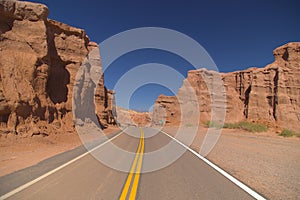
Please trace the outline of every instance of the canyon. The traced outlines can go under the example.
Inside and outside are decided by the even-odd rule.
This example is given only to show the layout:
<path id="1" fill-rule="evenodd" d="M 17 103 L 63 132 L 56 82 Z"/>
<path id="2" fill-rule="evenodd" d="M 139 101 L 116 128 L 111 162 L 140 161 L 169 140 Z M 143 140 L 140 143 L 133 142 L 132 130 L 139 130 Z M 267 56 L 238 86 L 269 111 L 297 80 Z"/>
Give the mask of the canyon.
<path id="1" fill-rule="evenodd" d="M 105 135 L 112 139 L 123 127 L 133 126 L 150 126 L 161 129 L 185 144 L 184 138 L 177 137 L 179 126 L 183 127 L 185 136 L 189 136 L 189 131 L 196 127 L 198 132 L 189 147 L 200 153 L 208 132 L 207 122 L 226 123 L 251 122 L 260 123 L 271 127 L 268 131 L 255 134 L 239 129 L 223 129 L 217 144 L 206 158 L 266 197 L 272 199 L 296 199 L 299 195 L 299 147 L 300 141 L 298 137 L 282 137 L 277 134 L 284 129 L 300 131 L 300 42 L 290 42 L 273 50 L 274 61 L 263 68 L 252 67 L 248 69 L 226 73 L 222 73 L 204 68 L 189 71 L 185 80 L 175 96 L 160 95 L 155 102 L 152 112 L 139 112 L 116 106 L 115 99 L 115 92 L 105 87 L 100 48 L 96 43 L 91 41 L 85 31 L 48 18 L 49 9 L 43 4 L 12 0 L 0 0 L 0 164 L 0 176 L 4 176 L 25 168 L 35 165 L 48 158 L 53 161 L 59 153 L 63 157 L 69 152 L 75 152 L 86 142 L 81 138 L 87 138 L 87 144 Z M 185 179 L 173 179 L 174 170 L 167 172 L 167 183 L 178 183 L 183 180 L 183 188 L 170 187 L 185 191 L 193 186 L 183 173 L 192 166 L 191 162 L 186 162 L 174 173 L 181 173 Z M 70 193 L 76 189 L 83 194 L 88 180 L 80 167 L 80 173 L 69 174 L 84 184 L 83 188 L 75 184 L 74 188 L 67 183 Z M 104 180 L 113 181 L 112 185 L 100 181 L 92 171 L 87 170 L 100 185 L 98 189 L 104 185 L 115 188 L 112 172 L 106 173 L 111 177 Z M 149 145 L 156 137 L 145 137 L 147 152 L 163 147 L 158 144 Z M 120 147 L 134 147 L 132 152 L 136 152 L 136 147 L 131 144 L 137 140 L 133 139 L 128 142 L 124 140 L 119 143 Z M 22 170 L 26 177 L 36 173 L 34 167 Z M 92 130 L 99 128 L 90 123 L 99 124 L 104 134 L 93 134 Z M 86 131 L 81 135 L 76 133 L 76 125 Z M 11 180 L 2 179 L 2 185 L 9 185 Z M 22 182 L 18 171 L 16 181 L 20 186 Z M 110 158 L 119 161 L 113 154 L 107 154 Z M 109 191 L 96 190 L 100 195 Z M 67 188 L 59 187 L 62 192 Z M 91 129 L 84 129 L 86 124 Z M 84 166 L 91 166 L 88 161 Z M 128 131 L 136 128 L 128 127 Z M 168 187 L 162 190 L 168 192 Z M 143 181 L 148 179 L 145 175 Z M 99 173 L 104 173 L 100 168 Z"/>
<path id="2" fill-rule="evenodd" d="M 81 124 L 85 121 L 91 120 L 105 128 L 116 124 L 141 126 L 160 125 L 171 126 L 204 124 L 210 121 L 218 120 L 233 123 L 243 121 L 262 123 L 277 129 L 289 129 L 299 131 L 300 113 L 300 43 L 295 42 L 289 43 L 277 48 L 273 52 L 275 61 L 263 68 L 254 68 L 228 73 L 221 73 L 203 68 L 189 71 L 187 77 L 184 81 L 176 96 L 170 96 L 160 95 L 155 102 L 152 113 L 141 113 L 116 107 L 115 102 L 114 91 L 107 89 L 104 84 L 104 77 L 101 66 L 101 60 L 99 46 L 90 40 L 84 30 L 67 25 L 48 18 L 48 9 L 45 5 L 34 3 L 18 1 L 0 0 L 0 132 L 6 134 L 11 133 L 25 137 L 36 135 L 47 136 L 52 133 L 75 132 L 74 123 Z M 216 118 L 212 114 L 213 108 L 218 113 L 225 112 Z M 93 77 L 95 73 L 101 78 L 96 81 Z M 91 71 L 96 65 L 97 71 Z M 73 117 L 72 108 L 76 117 Z"/>

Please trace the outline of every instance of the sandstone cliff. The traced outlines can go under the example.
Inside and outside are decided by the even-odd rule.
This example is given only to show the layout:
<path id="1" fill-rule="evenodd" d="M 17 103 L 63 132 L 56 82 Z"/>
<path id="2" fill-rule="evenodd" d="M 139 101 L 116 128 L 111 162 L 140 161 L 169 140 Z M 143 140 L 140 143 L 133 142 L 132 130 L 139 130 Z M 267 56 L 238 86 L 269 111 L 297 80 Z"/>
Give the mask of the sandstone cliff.
<path id="1" fill-rule="evenodd" d="M 1 132 L 13 132 L 21 135 L 36 134 L 42 134 L 47 135 L 52 131 L 57 132 L 74 131 L 72 108 L 72 102 L 73 88 L 75 77 L 82 63 L 91 51 L 98 48 L 96 44 L 90 41 L 84 30 L 72 27 L 67 25 L 47 18 L 48 14 L 48 9 L 45 5 L 27 2 L 7 0 L 0 0 L 0 116 Z M 103 124 L 111 123 L 106 115 L 110 112 L 108 102 L 114 98 L 108 96 L 112 94 L 106 91 L 102 78 L 97 85 L 96 98 L 102 99 L 97 106 L 99 111 L 98 114 Z M 83 101 L 85 96 L 81 96 Z"/>
<path id="2" fill-rule="evenodd" d="M 185 82 L 189 82 L 197 96 L 200 115 L 200 120 L 194 120 L 193 123 L 203 123 L 211 120 L 211 97 L 216 94 L 209 93 L 208 87 L 213 87 L 216 81 L 216 77 L 220 76 L 220 78 L 223 82 L 226 93 L 222 95 L 222 91 L 218 92 L 213 91 L 221 96 L 225 95 L 226 115 L 225 122 L 236 122 L 245 120 L 267 124 L 271 126 L 296 130 L 300 130 L 300 43 L 289 43 L 278 48 L 273 51 L 275 61 L 263 68 L 250 68 L 245 70 L 229 73 L 220 73 L 203 69 L 189 71 L 188 76 Z M 169 97 L 162 95 L 157 99 L 155 105 L 156 111 L 155 115 L 156 119 L 153 123 L 159 123 L 158 120 L 164 119 L 166 125 L 178 125 L 182 122 L 180 114 L 180 110 L 189 102 L 181 102 L 177 99 L 185 95 L 182 91 L 186 88 L 183 86 L 175 97 Z M 165 117 L 159 116 L 165 111 Z"/>
<path id="3" fill-rule="evenodd" d="M 151 124 L 151 120 L 150 116 L 148 112 L 139 112 L 132 110 L 125 109 L 120 107 L 118 107 L 116 108 L 117 116 L 117 123 L 119 123 L 119 125 L 123 125 L 125 126 L 129 125 L 142 126 L 150 126 Z"/>

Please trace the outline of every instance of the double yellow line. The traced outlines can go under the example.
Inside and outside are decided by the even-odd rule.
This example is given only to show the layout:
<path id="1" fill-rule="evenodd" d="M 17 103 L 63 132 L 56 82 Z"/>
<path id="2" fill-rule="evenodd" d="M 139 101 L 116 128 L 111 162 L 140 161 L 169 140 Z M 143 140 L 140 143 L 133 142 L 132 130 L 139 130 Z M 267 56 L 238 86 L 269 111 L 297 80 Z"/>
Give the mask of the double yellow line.
<path id="1" fill-rule="evenodd" d="M 125 184 L 122 191 L 120 198 L 120 200 L 126 200 L 127 197 L 127 195 L 129 200 L 135 200 L 136 198 L 137 191 L 139 182 L 140 174 L 143 160 L 144 148 L 144 133 L 141 127 L 140 129 L 140 139 L 138 148 L 132 165 Z M 130 189 L 130 185 L 131 186 L 131 190 L 130 193 L 128 193 Z"/>

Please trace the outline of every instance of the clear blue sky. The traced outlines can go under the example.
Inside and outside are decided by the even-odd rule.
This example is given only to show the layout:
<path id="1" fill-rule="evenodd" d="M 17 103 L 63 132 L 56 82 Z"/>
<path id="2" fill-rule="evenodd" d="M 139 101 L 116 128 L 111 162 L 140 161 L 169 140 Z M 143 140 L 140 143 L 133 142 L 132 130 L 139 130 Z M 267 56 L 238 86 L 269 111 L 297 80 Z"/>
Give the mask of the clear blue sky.
<path id="1" fill-rule="evenodd" d="M 143 1 L 139 0 L 127 1 L 107 1 L 91 0 L 87 1 L 75 0 L 64 0 L 60 1 L 46 0 L 33 0 L 47 5 L 50 10 L 49 18 L 71 25 L 85 29 L 91 40 L 99 43 L 113 35 L 129 29 L 149 26 L 169 28 L 184 33 L 197 41 L 206 49 L 217 65 L 220 71 L 227 72 L 247 68 L 251 66 L 261 67 L 273 61 L 272 49 L 291 41 L 300 41 L 300 28 L 299 24 L 300 14 L 300 1 L 295 0 L 275 1 L 277 0 L 230 1 L 178 1 L 174 0 L 160 1 Z M 144 63 L 155 62 L 169 65 L 184 75 L 191 68 L 187 62 L 170 53 L 157 50 L 140 50 L 120 57 L 105 73 L 105 83 L 108 88 L 113 88 L 116 82 L 123 74 L 133 67 Z M 163 93 L 169 95 L 173 93 L 166 88 L 156 85 L 145 85 L 134 93 L 130 101 L 130 108 L 141 110 L 147 110 L 154 102 L 158 94 Z M 117 97 L 117 103 L 122 106 L 122 101 Z"/>

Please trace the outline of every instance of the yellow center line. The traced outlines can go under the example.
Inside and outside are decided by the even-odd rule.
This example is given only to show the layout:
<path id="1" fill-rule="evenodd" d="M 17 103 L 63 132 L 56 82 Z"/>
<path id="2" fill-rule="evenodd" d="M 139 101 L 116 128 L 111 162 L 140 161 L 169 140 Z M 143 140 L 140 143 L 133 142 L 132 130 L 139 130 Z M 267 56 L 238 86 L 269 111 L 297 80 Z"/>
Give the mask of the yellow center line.
<path id="1" fill-rule="evenodd" d="M 127 195 L 131 184 L 131 182 L 132 184 L 131 191 L 129 197 L 130 200 L 134 200 L 136 197 L 137 190 L 139 181 L 142 164 L 144 149 L 144 133 L 141 127 L 140 129 L 140 139 L 139 144 L 135 157 L 125 184 L 122 191 L 121 195 L 119 199 L 122 200 L 126 200 Z M 134 175 L 134 178 L 133 183 L 132 183 L 132 179 Z"/>
<path id="2" fill-rule="evenodd" d="M 142 164 L 143 159 L 144 145 L 144 134 L 141 128 L 141 133 L 142 147 L 141 151 L 139 155 L 140 155 L 138 164 L 134 180 L 131 191 L 129 199 L 131 200 L 135 200 L 138 186 L 140 175 Z"/>

